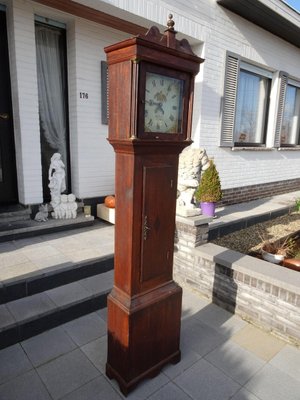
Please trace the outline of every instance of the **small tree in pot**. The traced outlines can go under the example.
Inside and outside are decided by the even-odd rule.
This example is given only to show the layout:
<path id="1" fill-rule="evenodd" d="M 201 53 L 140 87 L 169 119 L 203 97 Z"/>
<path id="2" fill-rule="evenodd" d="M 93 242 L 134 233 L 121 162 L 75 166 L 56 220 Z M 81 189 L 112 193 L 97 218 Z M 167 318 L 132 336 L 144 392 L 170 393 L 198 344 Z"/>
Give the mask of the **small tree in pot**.
<path id="1" fill-rule="evenodd" d="M 211 159 L 209 168 L 205 170 L 201 176 L 200 183 L 195 193 L 196 200 L 200 202 L 200 205 L 203 215 L 214 216 L 215 214 L 215 210 L 216 202 L 221 200 L 223 196 L 221 188 L 221 184 L 218 172 L 214 163 Z"/>

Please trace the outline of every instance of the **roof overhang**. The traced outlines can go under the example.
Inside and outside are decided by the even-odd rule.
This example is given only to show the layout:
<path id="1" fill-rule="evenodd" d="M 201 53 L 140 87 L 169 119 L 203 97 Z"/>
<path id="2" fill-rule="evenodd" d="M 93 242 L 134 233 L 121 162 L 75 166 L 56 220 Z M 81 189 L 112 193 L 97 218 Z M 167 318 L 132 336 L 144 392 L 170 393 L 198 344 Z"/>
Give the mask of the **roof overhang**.
<path id="1" fill-rule="evenodd" d="M 300 48 L 300 14 L 281 1 L 281 7 L 277 7 L 272 8 L 268 6 L 266 1 L 260 0 L 217 0 L 218 4 L 244 18 L 262 28 L 283 39 L 299 48 Z"/>

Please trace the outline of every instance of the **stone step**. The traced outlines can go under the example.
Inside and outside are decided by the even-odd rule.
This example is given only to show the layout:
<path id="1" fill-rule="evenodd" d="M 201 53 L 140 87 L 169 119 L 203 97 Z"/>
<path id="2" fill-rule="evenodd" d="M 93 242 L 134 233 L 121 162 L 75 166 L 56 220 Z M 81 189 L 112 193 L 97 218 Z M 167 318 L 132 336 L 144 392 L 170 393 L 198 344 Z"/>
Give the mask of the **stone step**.
<path id="1" fill-rule="evenodd" d="M 24 238 L 31 237 L 38 235 L 45 234 L 67 230 L 71 229 L 75 229 L 85 227 L 93 225 L 94 221 L 94 216 L 85 217 L 83 213 L 79 213 L 76 219 L 54 219 L 50 218 L 48 221 L 42 222 L 38 222 L 34 220 L 21 220 L 9 222 L 0 220 L 0 242 L 2 242 Z"/>
<path id="2" fill-rule="evenodd" d="M 19 276 L 0 282 L 0 304 L 4 304 L 18 299 L 26 297 L 67 284 L 83 279 L 104 273 L 113 269 L 114 267 L 114 260 L 113 255 L 109 255 L 90 260 L 71 264 L 54 266 L 41 270 L 37 270 L 22 276 Z"/>
<path id="3" fill-rule="evenodd" d="M 66 322 L 97 310 L 106 307 L 107 296 L 111 289 L 113 284 L 113 270 L 98 273 L 98 274 L 49 289 L 0 305 L 0 348 L 4 348 L 52 328 Z"/>
<path id="4" fill-rule="evenodd" d="M 29 207 L 24 207 L 20 205 L 12 205 L 14 206 L 10 206 L 2 207 L 0 209 L 0 224 L 7 224 L 12 223 L 18 221 L 26 221 L 30 220 L 31 212 L 31 208 Z"/>

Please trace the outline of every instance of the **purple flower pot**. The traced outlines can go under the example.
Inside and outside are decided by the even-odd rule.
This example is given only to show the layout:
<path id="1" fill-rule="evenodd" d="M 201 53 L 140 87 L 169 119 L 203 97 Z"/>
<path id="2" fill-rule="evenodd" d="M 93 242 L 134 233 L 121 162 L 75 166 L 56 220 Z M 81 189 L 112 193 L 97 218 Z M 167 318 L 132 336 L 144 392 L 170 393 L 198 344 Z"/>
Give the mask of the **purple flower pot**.
<path id="1" fill-rule="evenodd" d="M 215 216 L 215 212 L 216 204 L 215 202 L 200 202 L 200 204 L 201 210 L 203 215 L 214 217 Z"/>

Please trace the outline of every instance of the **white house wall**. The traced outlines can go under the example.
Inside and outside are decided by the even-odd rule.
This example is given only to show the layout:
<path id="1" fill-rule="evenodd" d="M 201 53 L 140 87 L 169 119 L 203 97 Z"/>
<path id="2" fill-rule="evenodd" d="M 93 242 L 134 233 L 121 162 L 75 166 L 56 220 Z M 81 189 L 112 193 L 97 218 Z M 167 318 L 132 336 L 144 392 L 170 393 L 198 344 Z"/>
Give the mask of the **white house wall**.
<path id="1" fill-rule="evenodd" d="M 0 2 L 7 5 L 11 73 L 18 176 L 19 199 L 22 204 L 42 203 L 41 161 L 34 33 L 34 14 L 47 17 L 66 23 L 67 33 L 71 172 L 72 190 L 78 198 L 100 197 L 114 192 L 114 151 L 107 141 L 107 125 L 101 124 L 101 60 L 105 60 L 104 47 L 130 36 L 126 34 L 27 0 L 0 0 Z M 226 51 L 230 51 L 275 71 L 284 70 L 300 80 L 300 49 L 284 41 L 221 7 L 213 0 L 168 1 L 142 0 L 73 0 L 80 3 L 146 26 L 156 25 L 165 26 L 168 13 L 173 13 L 179 37 L 184 35 L 189 38 L 195 52 L 205 60 L 196 79 L 193 125 L 194 146 L 206 148 L 209 156 L 214 158 L 220 173 L 223 189 L 278 181 L 300 177 L 300 160 L 299 151 L 278 150 L 258 151 L 235 151 L 219 147 L 221 124 L 221 117 Z M 275 6 L 278 0 L 267 0 Z M 88 98 L 80 97 L 80 93 L 86 93 Z"/>
<path id="2" fill-rule="evenodd" d="M 101 123 L 101 60 L 105 60 L 104 47 L 127 37 L 122 33 L 79 18 L 74 17 L 29 1 L 19 0 L 7 0 L 0 3 L 7 5 L 7 11 L 13 110 L 19 198 L 19 202 L 23 204 L 43 203 L 41 167 L 40 140 L 35 44 L 34 14 L 56 20 L 66 24 L 67 34 L 67 47 L 68 69 L 71 173 L 72 191 L 78 198 L 100 197 L 114 192 L 114 151 L 107 141 L 108 127 Z M 88 99 L 80 98 L 80 93 L 87 93 Z"/>
<path id="3" fill-rule="evenodd" d="M 103 3 L 117 7 L 125 13 L 135 13 L 146 19 L 151 19 L 156 23 L 164 25 L 168 13 L 173 12 L 176 30 L 191 37 L 191 42 L 196 41 L 205 43 L 198 54 L 206 60 L 201 66 L 202 70 L 196 80 L 193 126 L 194 146 L 206 148 L 209 156 L 214 158 L 220 173 L 223 189 L 273 182 L 300 177 L 300 151 L 278 150 L 255 151 L 251 150 L 235 151 L 219 147 L 221 126 L 221 110 L 223 93 L 226 50 L 234 52 L 258 64 L 276 71 L 284 70 L 300 80 L 300 49 L 294 46 L 218 5 L 215 0 L 191 0 L 187 2 L 182 0 L 172 1 L 138 0 L 133 1 L 121 0 L 106 0 L 102 1 L 93 1 L 93 5 Z M 294 13 L 277 0 L 265 0 L 266 4 L 272 8 L 287 12 L 287 17 L 294 22 L 299 22 Z M 267 146 L 273 139 L 268 138 Z M 83 0 L 75 0 L 82 4 Z"/>
<path id="4" fill-rule="evenodd" d="M 80 198 L 103 196 L 114 192 L 114 151 L 107 141 L 108 131 L 108 126 L 101 123 L 101 73 L 100 66 L 101 60 L 107 60 L 103 48 L 127 37 L 120 33 L 82 19 L 76 19 L 68 31 L 69 90 L 70 130 L 72 177 L 72 191 Z M 80 97 L 80 93 L 88 94 L 88 98 Z"/>
<path id="5" fill-rule="evenodd" d="M 42 202 L 41 167 L 39 124 L 35 53 L 34 20 L 30 3 L 18 0 L 13 3 L 9 1 L 7 11 L 9 46 L 10 66 L 12 90 L 12 95 L 16 157 L 19 197 L 19 201 L 24 204 L 29 204 Z"/>

